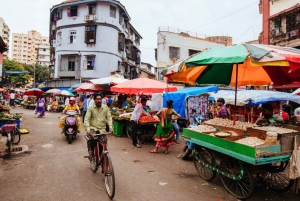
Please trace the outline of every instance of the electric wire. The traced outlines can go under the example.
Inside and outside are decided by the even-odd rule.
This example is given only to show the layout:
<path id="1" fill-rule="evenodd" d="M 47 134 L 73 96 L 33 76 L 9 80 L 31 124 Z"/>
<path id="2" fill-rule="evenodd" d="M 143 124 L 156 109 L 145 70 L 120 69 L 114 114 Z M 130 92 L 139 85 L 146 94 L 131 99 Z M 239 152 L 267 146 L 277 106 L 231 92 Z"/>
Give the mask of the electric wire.
<path id="1" fill-rule="evenodd" d="M 173 19 L 175 22 L 177 26 L 177 28 L 179 28 L 178 24 L 169 6 L 166 0 L 164 0 L 168 8 L 168 9 L 170 12 L 173 18 Z"/>

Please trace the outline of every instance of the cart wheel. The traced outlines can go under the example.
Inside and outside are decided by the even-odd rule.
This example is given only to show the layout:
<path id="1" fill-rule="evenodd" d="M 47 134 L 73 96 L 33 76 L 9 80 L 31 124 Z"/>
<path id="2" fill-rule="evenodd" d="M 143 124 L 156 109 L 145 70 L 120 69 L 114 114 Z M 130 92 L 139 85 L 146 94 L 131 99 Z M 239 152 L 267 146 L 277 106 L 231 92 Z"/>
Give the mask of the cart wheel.
<path id="1" fill-rule="evenodd" d="M 264 184 L 274 191 L 283 192 L 288 190 L 293 186 L 294 180 L 289 179 L 283 172 L 287 164 L 287 162 L 275 162 L 277 163 L 273 163 L 268 166 L 267 166 L 266 170 L 268 170 L 269 171 L 264 171 L 260 173 L 259 173 L 258 177 L 261 179 Z"/>
<path id="2" fill-rule="evenodd" d="M 220 175 L 221 180 L 225 188 L 230 194 L 239 199 L 246 199 L 250 197 L 255 187 L 255 182 L 252 175 L 246 166 L 241 163 L 236 159 L 229 157 L 225 157 L 227 158 L 222 159 L 220 163 L 219 169 L 226 173 L 227 173 L 231 176 L 238 176 L 241 172 L 242 171 L 241 166 L 243 169 L 243 175 L 241 179 L 237 180 L 235 180 L 221 174 Z"/>
<path id="3" fill-rule="evenodd" d="M 128 138 L 131 139 L 132 137 L 132 130 L 130 122 L 126 122 L 126 133 Z"/>
<path id="4" fill-rule="evenodd" d="M 184 160 L 188 160 L 192 152 L 192 149 L 189 148 L 187 144 L 183 147 L 183 151 L 182 158 Z"/>
<path id="5" fill-rule="evenodd" d="M 139 143 L 140 144 L 144 144 L 146 136 L 145 131 L 143 129 L 139 128 L 137 130 L 137 139 Z"/>
<path id="6" fill-rule="evenodd" d="M 193 155 L 194 159 L 194 164 L 197 171 L 200 177 L 207 181 L 210 181 L 214 179 L 216 175 L 216 172 L 201 164 L 200 162 L 201 162 L 214 166 L 215 160 L 213 156 L 209 150 L 203 147 L 197 146 L 196 145 L 195 150 Z"/>

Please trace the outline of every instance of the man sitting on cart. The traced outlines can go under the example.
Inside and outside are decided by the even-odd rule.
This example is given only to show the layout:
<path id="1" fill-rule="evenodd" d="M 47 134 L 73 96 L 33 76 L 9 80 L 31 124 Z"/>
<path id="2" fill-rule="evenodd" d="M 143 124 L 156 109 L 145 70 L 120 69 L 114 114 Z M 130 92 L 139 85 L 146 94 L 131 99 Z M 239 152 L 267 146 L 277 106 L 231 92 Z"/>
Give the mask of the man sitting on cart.
<path id="1" fill-rule="evenodd" d="M 279 122 L 283 122 L 283 118 L 280 116 L 273 114 L 273 108 L 271 104 L 267 103 L 263 104 L 262 105 L 262 113 L 263 117 L 257 120 L 256 123 L 258 125 L 265 126 L 272 125 Z"/>

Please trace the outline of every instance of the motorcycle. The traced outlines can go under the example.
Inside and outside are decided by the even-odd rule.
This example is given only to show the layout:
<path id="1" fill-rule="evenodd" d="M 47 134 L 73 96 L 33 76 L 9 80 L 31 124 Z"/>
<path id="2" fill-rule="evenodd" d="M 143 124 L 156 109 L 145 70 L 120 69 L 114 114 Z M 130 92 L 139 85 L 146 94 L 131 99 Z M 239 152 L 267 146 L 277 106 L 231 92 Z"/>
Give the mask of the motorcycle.
<path id="1" fill-rule="evenodd" d="M 78 127 L 77 113 L 76 111 L 70 110 L 66 112 L 66 116 L 67 115 L 64 122 L 64 135 L 65 135 L 67 139 L 69 144 L 71 144 L 74 138 L 76 137 L 78 130 L 77 125 Z"/>

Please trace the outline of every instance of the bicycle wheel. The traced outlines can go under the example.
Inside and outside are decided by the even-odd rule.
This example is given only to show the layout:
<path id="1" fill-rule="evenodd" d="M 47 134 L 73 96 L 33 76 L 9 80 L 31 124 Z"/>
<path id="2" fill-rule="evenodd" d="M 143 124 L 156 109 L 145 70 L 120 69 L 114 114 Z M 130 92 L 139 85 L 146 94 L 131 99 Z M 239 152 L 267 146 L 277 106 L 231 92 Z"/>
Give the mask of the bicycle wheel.
<path id="1" fill-rule="evenodd" d="M 289 179 L 283 172 L 287 164 L 287 162 L 275 162 L 277 163 L 273 163 L 268 166 L 267 165 L 266 171 L 261 172 L 258 176 L 266 186 L 267 186 L 271 189 L 278 192 L 283 192 L 288 190 L 293 186 L 294 180 Z"/>
<path id="2" fill-rule="evenodd" d="M 96 155 L 97 157 L 97 153 L 98 151 L 96 146 L 94 149 L 92 160 L 91 158 L 90 162 L 90 166 L 93 172 L 95 173 L 98 169 L 97 160 Z"/>
<path id="3" fill-rule="evenodd" d="M 126 122 L 126 133 L 128 138 L 131 139 L 132 137 L 132 130 L 130 122 Z"/>
<path id="4" fill-rule="evenodd" d="M 213 156 L 209 150 L 203 147 L 197 146 L 195 149 L 193 156 L 194 156 L 194 164 L 199 176 L 205 180 L 208 181 L 210 181 L 214 179 L 216 175 L 216 171 L 212 170 L 199 162 L 202 162 L 208 164 L 212 166 L 215 164 Z"/>
<path id="5" fill-rule="evenodd" d="M 252 175 L 246 166 L 243 165 L 243 175 L 241 179 L 235 180 L 221 174 L 220 175 L 221 180 L 225 188 L 230 194 L 239 199 L 248 199 L 251 195 L 254 189 L 255 185 L 254 179 L 253 179 Z M 239 176 L 242 170 L 240 164 L 238 160 L 230 157 L 225 157 L 227 158 L 222 159 L 220 163 L 219 169 L 226 173 L 230 176 Z"/>
<path id="6" fill-rule="evenodd" d="M 6 152 L 9 156 L 11 154 L 12 150 L 12 141 L 11 140 L 7 140 L 6 146 L 7 146 Z"/>
<path id="7" fill-rule="evenodd" d="M 103 166 L 104 164 L 104 171 L 105 183 L 106 191 L 110 199 L 114 199 L 113 198 L 115 194 L 115 179 L 113 167 L 112 162 L 110 157 L 107 152 L 105 155 Z"/>
<path id="8" fill-rule="evenodd" d="M 21 139 L 21 135 L 18 129 L 17 128 L 14 132 L 14 133 L 11 140 L 13 144 L 18 144 L 19 143 Z"/>

